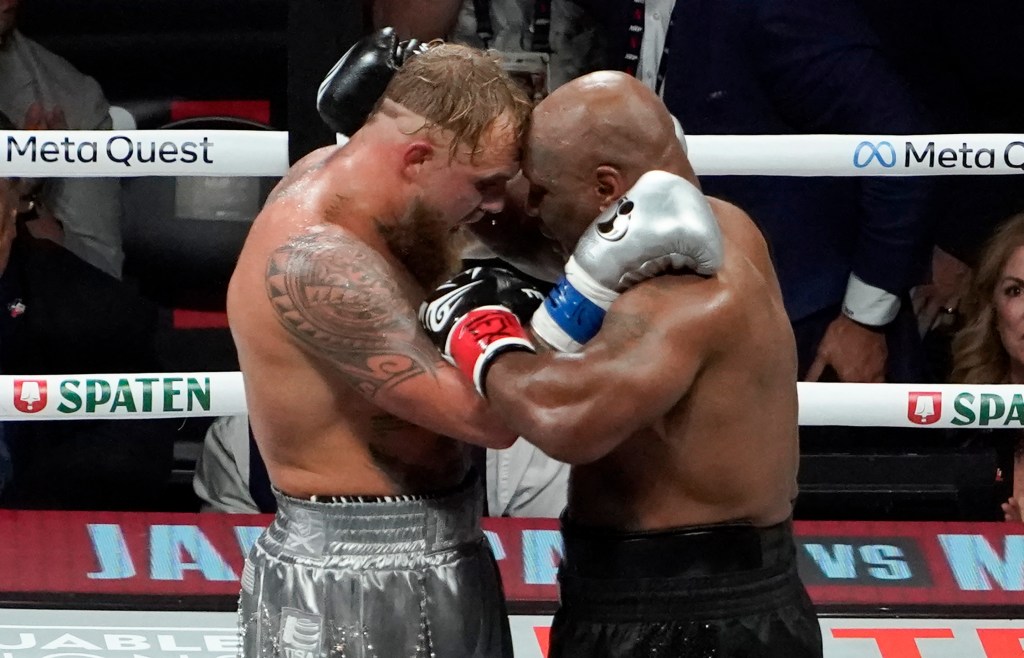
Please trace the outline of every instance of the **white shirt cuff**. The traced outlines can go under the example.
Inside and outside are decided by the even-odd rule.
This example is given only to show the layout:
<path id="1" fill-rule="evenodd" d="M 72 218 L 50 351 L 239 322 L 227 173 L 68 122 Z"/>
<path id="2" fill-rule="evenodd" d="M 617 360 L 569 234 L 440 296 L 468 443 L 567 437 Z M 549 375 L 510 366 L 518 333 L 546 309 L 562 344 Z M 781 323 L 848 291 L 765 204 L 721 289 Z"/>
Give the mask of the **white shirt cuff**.
<path id="1" fill-rule="evenodd" d="M 856 275 L 851 273 L 843 302 L 843 314 L 861 324 L 878 327 L 888 324 L 896 317 L 901 305 L 899 297 L 887 291 L 865 283 Z"/>

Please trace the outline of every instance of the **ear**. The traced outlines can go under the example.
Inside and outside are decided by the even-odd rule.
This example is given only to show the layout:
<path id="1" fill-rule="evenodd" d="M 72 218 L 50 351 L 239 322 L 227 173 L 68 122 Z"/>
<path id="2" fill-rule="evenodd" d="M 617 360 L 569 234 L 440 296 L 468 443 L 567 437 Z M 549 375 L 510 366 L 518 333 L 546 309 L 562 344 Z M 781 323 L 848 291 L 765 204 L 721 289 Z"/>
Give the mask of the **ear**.
<path id="1" fill-rule="evenodd" d="M 626 192 L 628 188 L 621 173 L 616 167 L 609 165 L 600 165 L 594 171 L 594 189 L 601 211 L 607 208 Z"/>
<path id="2" fill-rule="evenodd" d="M 415 176 L 422 170 L 423 166 L 432 160 L 435 154 L 435 148 L 430 142 L 423 140 L 416 140 L 407 145 L 403 153 L 403 173 L 408 176 Z"/>

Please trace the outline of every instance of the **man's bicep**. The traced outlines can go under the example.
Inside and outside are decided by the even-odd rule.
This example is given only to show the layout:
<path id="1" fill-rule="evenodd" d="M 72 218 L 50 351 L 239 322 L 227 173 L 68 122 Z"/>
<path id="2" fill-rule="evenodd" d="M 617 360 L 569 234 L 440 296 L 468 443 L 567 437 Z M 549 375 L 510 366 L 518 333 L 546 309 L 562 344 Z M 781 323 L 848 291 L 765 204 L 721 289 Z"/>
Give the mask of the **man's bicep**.
<path id="1" fill-rule="evenodd" d="M 695 323 L 692 335 L 686 331 L 684 325 L 697 321 L 687 312 L 681 312 L 675 305 L 680 303 L 678 294 L 666 296 L 650 288 L 659 284 L 652 283 L 624 294 L 610 309 L 601 330 L 586 348 L 589 355 L 599 358 L 602 363 L 598 369 L 613 390 L 618 389 L 621 398 L 608 400 L 627 415 L 634 414 L 638 424 L 643 424 L 667 411 L 687 392 L 701 366 L 705 355 L 696 338 L 700 332 Z"/>
<path id="2" fill-rule="evenodd" d="M 599 332 L 577 353 L 532 355 L 520 353 L 499 357 L 491 367 L 487 388 L 490 401 L 515 431 L 550 456 L 561 461 L 578 464 L 589 463 L 608 454 L 640 430 L 657 422 L 686 394 L 698 366 L 696 354 L 680 349 L 671 333 L 671 318 L 666 317 L 658 296 L 637 288 L 622 295 L 611 307 Z M 649 288 L 657 284 L 645 283 L 639 287 Z"/>
<path id="3" fill-rule="evenodd" d="M 365 397 L 376 401 L 400 383 L 421 375 L 433 376 L 442 365 L 441 357 L 420 329 L 414 309 L 402 293 L 392 269 L 379 254 L 341 230 L 300 235 L 274 252 L 269 259 L 266 274 L 266 290 L 279 321 L 301 348 L 328 364 Z"/>

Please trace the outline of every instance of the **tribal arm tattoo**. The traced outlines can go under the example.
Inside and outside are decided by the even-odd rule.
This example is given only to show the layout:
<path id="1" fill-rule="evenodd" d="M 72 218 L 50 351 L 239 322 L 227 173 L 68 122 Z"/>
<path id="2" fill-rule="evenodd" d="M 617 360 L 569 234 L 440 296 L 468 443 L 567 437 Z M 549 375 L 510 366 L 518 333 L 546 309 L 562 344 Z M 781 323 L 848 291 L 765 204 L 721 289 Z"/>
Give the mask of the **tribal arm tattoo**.
<path id="1" fill-rule="evenodd" d="M 333 365 L 351 385 L 369 399 L 378 393 L 421 374 L 435 375 L 442 359 L 420 329 L 415 311 L 400 290 L 392 269 L 379 254 L 343 231 L 330 230 L 297 236 L 275 251 L 269 259 L 266 274 L 266 290 L 280 322 L 305 350 Z"/>

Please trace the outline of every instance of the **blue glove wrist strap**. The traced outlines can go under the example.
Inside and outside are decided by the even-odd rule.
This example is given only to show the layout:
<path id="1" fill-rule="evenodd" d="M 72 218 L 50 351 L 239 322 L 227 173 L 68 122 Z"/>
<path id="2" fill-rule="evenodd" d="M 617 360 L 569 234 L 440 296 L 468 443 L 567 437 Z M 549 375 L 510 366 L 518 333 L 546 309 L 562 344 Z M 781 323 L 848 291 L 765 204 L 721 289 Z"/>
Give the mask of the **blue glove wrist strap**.
<path id="1" fill-rule="evenodd" d="M 562 276 L 543 302 L 548 313 L 558 326 L 562 328 L 572 339 L 581 344 L 585 344 L 598 333 L 602 325 L 606 311 L 586 297 L 570 284 L 568 280 Z"/>

